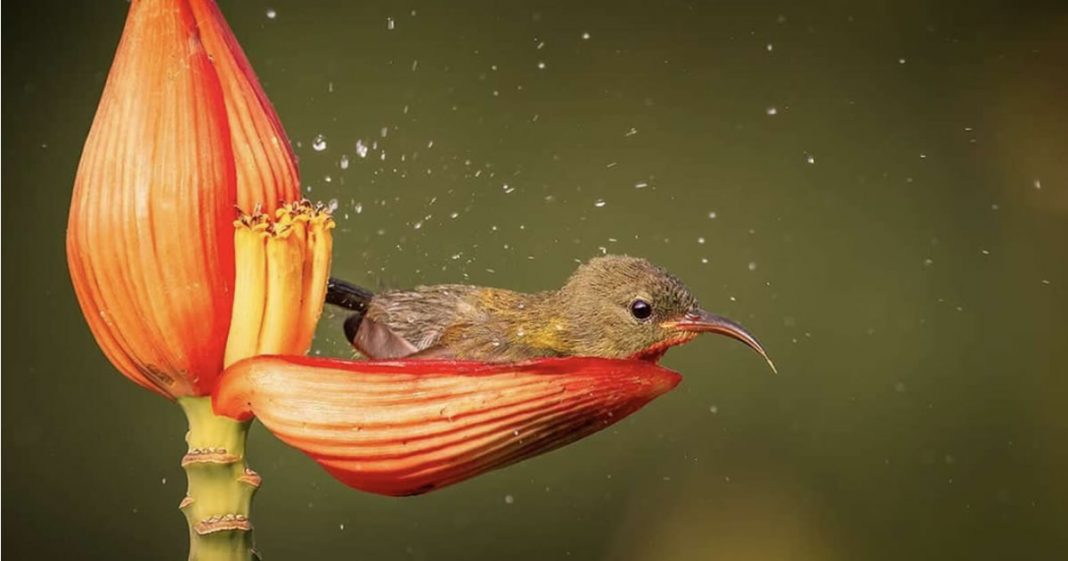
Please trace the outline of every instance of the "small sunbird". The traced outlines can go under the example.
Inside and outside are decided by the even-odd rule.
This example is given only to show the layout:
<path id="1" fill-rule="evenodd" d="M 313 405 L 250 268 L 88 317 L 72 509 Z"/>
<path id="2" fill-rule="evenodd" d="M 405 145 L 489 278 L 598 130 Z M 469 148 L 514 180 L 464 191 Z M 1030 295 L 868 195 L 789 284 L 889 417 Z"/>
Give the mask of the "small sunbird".
<path id="1" fill-rule="evenodd" d="M 740 341 L 762 355 L 774 372 L 776 368 L 757 339 L 736 322 L 700 309 L 695 297 L 679 279 L 644 259 L 626 256 L 602 256 L 580 266 L 559 290 L 529 293 L 459 284 L 420 286 L 410 290 L 375 293 L 339 279 L 330 278 L 326 302 L 355 312 L 344 323 L 345 336 L 362 355 L 372 359 L 453 359 L 492 362 L 514 362 L 547 357 L 585 356 L 658 361 L 669 348 L 691 341 L 700 333 L 718 333 Z"/>

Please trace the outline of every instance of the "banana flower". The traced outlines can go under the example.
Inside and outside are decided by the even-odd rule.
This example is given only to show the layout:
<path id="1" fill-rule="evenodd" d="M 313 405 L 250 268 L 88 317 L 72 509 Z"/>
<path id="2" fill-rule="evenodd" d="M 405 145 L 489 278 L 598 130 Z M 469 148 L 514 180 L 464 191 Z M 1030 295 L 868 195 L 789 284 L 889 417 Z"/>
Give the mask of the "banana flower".
<path id="1" fill-rule="evenodd" d="M 577 358 L 504 365 L 444 361 L 364 362 L 305 358 L 323 305 L 331 259 L 333 219 L 322 208 L 301 199 L 296 162 L 283 128 L 234 35 L 213 0 L 134 0 L 76 174 L 67 233 L 68 264 L 75 292 L 92 334 L 110 362 L 130 380 L 183 406 L 190 425 L 183 462 L 189 487 L 180 507 L 189 522 L 190 559 L 250 559 L 253 555 L 249 504 L 261 478 L 245 462 L 246 432 L 255 417 L 280 438 L 309 455 L 346 485 L 385 495 L 410 495 L 436 489 L 562 446 L 614 423 L 679 383 L 678 375 L 648 362 Z"/>

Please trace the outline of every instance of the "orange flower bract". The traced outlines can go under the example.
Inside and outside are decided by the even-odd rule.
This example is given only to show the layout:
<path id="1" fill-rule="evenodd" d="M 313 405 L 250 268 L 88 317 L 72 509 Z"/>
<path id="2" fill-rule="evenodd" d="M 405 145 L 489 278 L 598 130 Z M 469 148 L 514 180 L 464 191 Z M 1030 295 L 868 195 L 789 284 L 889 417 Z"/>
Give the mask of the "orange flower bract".
<path id="1" fill-rule="evenodd" d="M 220 370 L 230 317 L 234 266 L 232 222 L 236 197 L 235 171 L 226 111 L 218 76 L 199 38 L 193 12 L 185 2 L 134 1 L 83 153 L 76 178 L 67 233 L 68 263 L 76 293 L 94 336 L 111 362 L 133 381 L 168 397 L 209 393 Z"/>
<path id="2" fill-rule="evenodd" d="M 167 397 L 208 395 L 223 368 L 235 290 L 243 278 L 235 278 L 235 207 L 275 220 L 275 210 L 297 201 L 300 193 L 296 162 L 282 126 L 225 19 L 211 0 L 133 0 L 120 43 L 79 165 L 69 219 L 67 239 L 68 263 L 77 297 L 93 333 L 107 357 L 128 378 Z M 283 349 L 305 349 L 322 305 L 303 305 L 301 286 L 275 299 L 297 301 L 305 324 L 267 325 Z M 317 248 L 309 247 L 274 264 L 308 272 Z M 325 280 L 330 260 L 319 257 L 315 273 L 304 277 Z M 289 338 L 302 342 L 290 346 Z M 325 247 L 329 252 L 328 226 Z"/>
<path id="3" fill-rule="evenodd" d="M 353 362 L 330 359 L 262 356 L 239 362 L 226 371 L 214 396 L 215 413 L 243 420 L 255 415 L 275 436 L 312 457 L 345 485 L 383 495 L 411 495 L 437 489 L 566 445 L 615 423 L 678 384 L 680 375 L 649 362 L 585 358 L 547 359 L 517 364 L 439 361 Z"/>

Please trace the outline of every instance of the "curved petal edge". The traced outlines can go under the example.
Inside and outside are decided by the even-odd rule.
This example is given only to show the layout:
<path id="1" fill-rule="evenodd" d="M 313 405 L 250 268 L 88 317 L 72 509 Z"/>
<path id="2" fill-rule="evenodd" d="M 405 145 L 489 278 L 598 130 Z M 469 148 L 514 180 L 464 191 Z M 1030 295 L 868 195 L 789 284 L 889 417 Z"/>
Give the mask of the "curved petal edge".
<path id="1" fill-rule="evenodd" d="M 646 361 L 575 358 L 547 359 L 515 364 L 445 361 L 352 361 L 298 357 L 260 356 L 236 363 L 225 372 L 214 395 L 215 413 L 245 420 L 255 416 L 280 439 L 311 457 L 342 483 L 361 490 L 384 495 L 414 495 L 438 489 L 560 447 L 612 425 L 677 385 L 681 378 L 677 373 Z"/>
<path id="2" fill-rule="evenodd" d="M 248 59 L 225 18 L 213 0 L 189 0 L 204 47 L 213 60 L 220 81 L 228 115 L 237 175 L 237 204 L 246 214 L 259 210 L 270 213 L 301 196 L 297 161 L 280 120 L 262 87 Z"/>

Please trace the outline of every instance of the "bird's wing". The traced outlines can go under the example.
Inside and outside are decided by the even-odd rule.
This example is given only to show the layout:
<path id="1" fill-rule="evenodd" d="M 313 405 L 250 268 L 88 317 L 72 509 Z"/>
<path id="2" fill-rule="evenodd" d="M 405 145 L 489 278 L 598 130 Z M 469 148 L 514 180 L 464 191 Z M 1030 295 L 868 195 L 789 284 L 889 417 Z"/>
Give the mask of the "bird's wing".
<path id="1" fill-rule="evenodd" d="M 393 291 L 380 293 L 375 295 L 360 326 L 360 332 L 367 332 L 363 342 L 368 348 L 360 348 L 362 353 L 372 358 L 399 358 L 417 353 L 435 346 L 447 330 L 459 322 L 470 321 L 480 313 L 471 300 L 479 288 L 463 285 L 437 285 L 416 288 L 410 291 Z"/>
<path id="2" fill-rule="evenodd" d="M 373 359 L 395 359 L 409 356 L 418 351 L 415 346 L 383 324 L 364 317 L 358 324 L 350 343 L 363 355 Z"/>

